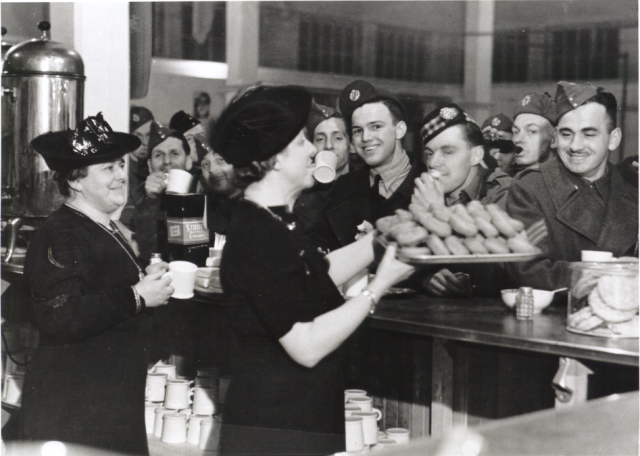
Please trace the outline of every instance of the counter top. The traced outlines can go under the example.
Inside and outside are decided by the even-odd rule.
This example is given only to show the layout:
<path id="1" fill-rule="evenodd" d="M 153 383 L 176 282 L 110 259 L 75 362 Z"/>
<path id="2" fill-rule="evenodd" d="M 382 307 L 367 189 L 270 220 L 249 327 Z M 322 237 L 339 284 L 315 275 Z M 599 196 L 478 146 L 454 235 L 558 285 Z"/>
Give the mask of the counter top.
<path id="1" fill-rule="evenodd" d="M 639 343 L 637 338 L 604 338 L 575 334 L 566 330 L 566 305 L 555 302 L 532 320 L 522 321 L 516 319 L 515 312 L 498 299 L 483 298 L 461 299 L 442 299 L 420 295 L 408 298 L 385 298 L 378 304 L 375 314 L 368 318 L 369 327 L 416 335 L 434 337 L 493 346 L 498 346 L 555 355 L 635 366 L 639 365 Z"/>

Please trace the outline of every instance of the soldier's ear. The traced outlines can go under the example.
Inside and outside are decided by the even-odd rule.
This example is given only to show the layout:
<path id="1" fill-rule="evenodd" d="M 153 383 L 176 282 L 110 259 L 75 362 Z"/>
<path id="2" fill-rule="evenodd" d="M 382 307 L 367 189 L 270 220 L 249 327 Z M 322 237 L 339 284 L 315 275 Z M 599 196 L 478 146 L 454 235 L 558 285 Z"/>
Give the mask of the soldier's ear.
<path id="1" fill-rule="evenodd" d="M 616 128 L 611 132 L 609 141 L 608 148 L 610 151 L 614 151 L 620 144 L 622 137 L 622 133 L 620 128 Z"/>
<path id="2" fill-rule="evenodd" d="M 403 121 L 399 121 L 395 126 L 395 135 L 397 140 L 402 139 L 405 135 L 407 131 L 407 126 L 405 122 Z"/>
<path id="3" fill-rule="evenodd" d="M 484 147 L 482 146 L 475 146 L 472 150 L 471 161 L 471 165 L 474 166 L 480 164 L 484 157 Z"/>

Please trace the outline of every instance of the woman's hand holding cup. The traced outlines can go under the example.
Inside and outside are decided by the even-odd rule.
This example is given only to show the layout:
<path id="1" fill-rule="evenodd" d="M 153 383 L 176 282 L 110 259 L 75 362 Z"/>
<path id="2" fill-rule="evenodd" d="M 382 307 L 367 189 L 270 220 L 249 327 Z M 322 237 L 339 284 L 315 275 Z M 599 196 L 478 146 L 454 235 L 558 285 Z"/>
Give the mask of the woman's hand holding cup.
<path id="1" fill-rule="evenodd" d="M 155 307 L 167 304 L 170 297 L 174 292 L 174 289 L 171 285 L 172 279 L 170 275 L 165 275 L 168 268 L 166 263 L 159 263 L 154 265 L 150 265 L 147 270 L 153 266 L 160 266 L 164 264 L 164 267 L 158 267 L 154 272 L 150 273 L 134 286 L 136 290 L 145 301 L 146 307 Z"/>

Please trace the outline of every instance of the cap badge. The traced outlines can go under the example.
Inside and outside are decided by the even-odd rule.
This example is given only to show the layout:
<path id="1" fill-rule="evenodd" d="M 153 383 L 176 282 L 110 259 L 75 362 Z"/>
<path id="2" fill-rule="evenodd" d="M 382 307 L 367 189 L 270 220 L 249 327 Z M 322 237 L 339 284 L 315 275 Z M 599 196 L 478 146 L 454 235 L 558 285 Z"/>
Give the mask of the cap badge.
<path id="1" fill-rule="evenodd" d="M 524 97 L 521 103 L 523 107 L 528 105 L 530 103 L 531 99 L 532 98 L 528 95 Z"/>
<path id="2" fill-rule="evenodd" d="M 350 94 L 349 97 L 351 101 L 357 101 L 360 97 L 360 91 L 356 89 L 353 89 Z"/>
<path id="3" fill-rule="evenodd" d="M 140 118 L 138 114 L 133 114 L 132 118 L 134 122 L 139 122 Z"/>
<path id="4" fill-rule="evenodd" d="M 493 119 L 491 123 L 492 123 L 492 126 L 497 127 L 499 126 L 501 122 L 499 118 L 498 119 L 497 117 Z"/>
<path id="5" fill-rule="evenodd" d="M 440 111 L 440 116 L 446 120 L 450 120 L 454 118 L 458 115 L 458 111 L 456 108 L 450 107 L 445 107 L 447 108 L 442 108 Z"/>

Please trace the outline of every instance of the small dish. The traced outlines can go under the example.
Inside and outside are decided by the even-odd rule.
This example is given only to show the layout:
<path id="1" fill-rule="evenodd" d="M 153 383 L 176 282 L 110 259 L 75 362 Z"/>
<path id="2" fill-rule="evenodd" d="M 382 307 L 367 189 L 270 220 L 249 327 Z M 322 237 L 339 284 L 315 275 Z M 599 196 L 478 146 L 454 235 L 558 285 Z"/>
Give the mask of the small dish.
<path id="1" fill-rule="evenodd" d="M 539 290 L 535 289 L 533 290 L 534 304 L 534 314 L 538 314 L 542 312 L 542 310 L 549 306 L 553 299 L 555 291 Z M 501 291 L 502 301 L 510 308 L 514 308 L 518 291 L 518 289 L 506 289 Z"/>

